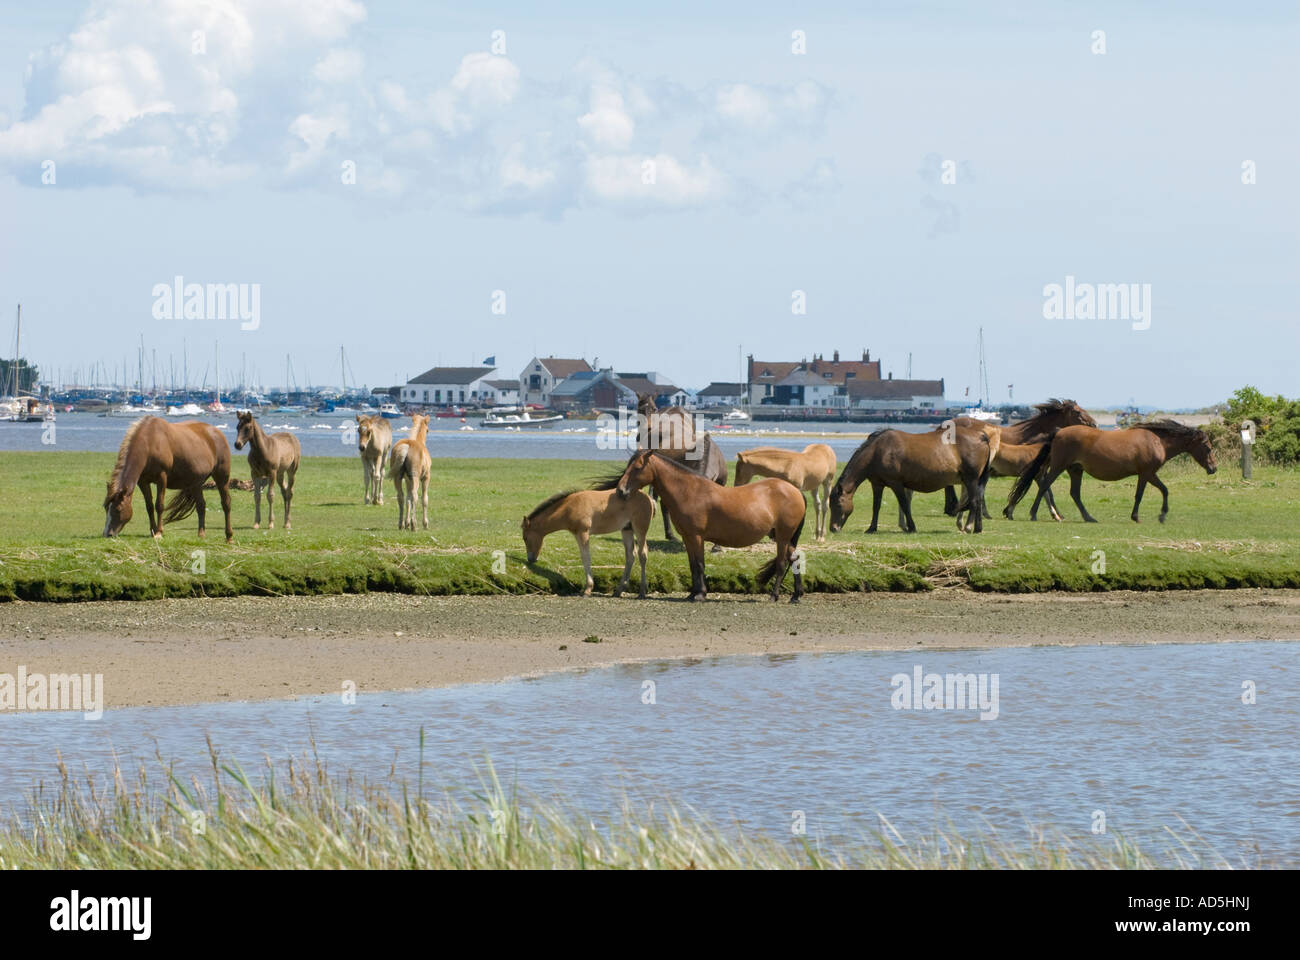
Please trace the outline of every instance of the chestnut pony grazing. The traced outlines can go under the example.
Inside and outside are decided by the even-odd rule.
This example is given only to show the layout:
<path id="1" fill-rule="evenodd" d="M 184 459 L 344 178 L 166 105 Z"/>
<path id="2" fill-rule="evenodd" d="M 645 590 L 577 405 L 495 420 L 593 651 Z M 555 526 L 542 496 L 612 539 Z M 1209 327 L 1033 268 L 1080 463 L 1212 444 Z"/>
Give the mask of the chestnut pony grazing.
<path id="1" fill-rule="evenodd" d="M 282 495 L 285 531 L 290 529 L 290 513 L 294 482 L 301 455 L 300 443 L 297 438 L 287 431 L 267 436 L 249 410 L 238 413 L 238 430 L 235 445 L 236 451 L 241 450 L 245 444 L 249 445 L 248 459 L 255 497 L 255 518 L 254 529 L 260 529 L 262 491 L 265 487 L 268 506 L 268 529 L 274 529 L 272 483 L 278 484 Z"/>
<path id="2" fill-rule="evenodd" d="M 1137 425 L 1121 430 L 1107 431 L 1085 426 L 1070 426 L 1059 431 L 1045 443 L 1041 451 L 1022 473 L 1013 489 L 1004 513 L 1010 513 L 1042 471 L 1042 485 L 1048 489 L 1061 472 L 1068 470 L 1071 478 L 1071 495 L 1085 522 L 1098 522 L 1088 513 L 1081 500 L 1081 485 L 1084 472 L 1102 481 L 1115 481 L 1136 475 L 1138 480 L 1131 520 L 1138 522 L 1141 499 L 1148 482 L 1162 493 L 1163 501 L 1159 521 L 1163 523 L 1169 510 L 1168 490 L 1157 476 L 1157 470 L 1170 459 L 1186 451 L 1210 476 L 1217 471 L 1217 464 L 1208 436 L 1201 430 L 1166 419 Z"/>
<path id="3" fill-rule="evenodd" d="M 777 555 L 762 568 L 757 579 L 761 588 L 772 580 L 771 599 L 777 601 L 785 572 L 798 558 L 798 540 L 805 521 L 806 505 L 802 492 L 783 479 L 767 478 L 739 487 L 719 486 L 659 451 L 643 450 L 633 454 L 622 474 L 598 484 L 598 489 L 615 489 L 623 498 L 652 483 L 664 507 L 681 536 L 688 555 L 692 577 L 691 600 L 704 600 L 707 594 L 703 546 L 707 541 L 726 547 L 748 547 L 771 535 L 777 543 Z M 801 565 L 795 566 L 793 602 L 798 602 L 803 593 Z"/>
<path id="4" fill-rule="evenodd" d="M 158 417 L 146 417 L 131 424 L 122 442 L 104 502 L 106 517 L 103 536 L 116 536 L 132 517 L 132 497 L 137 486 L 141 487 L 149 517 L 151 534 L 156 538 L 162 538 L 164 523 L 181 519 L 197 509 L 199 537 L 205 535 L 205 505 L 202 490 L 205 481 L 211 476 L 218 491 L 225 517 L 226 542 L 232 541 L 230 482 L 231 452 L 224 434 L 214 426 L 199 422 L 170 423 Z M 165 493 L 170 486 L 178 491 L 164 517 Z M 151 484 L 156 486 L 156 501 L 150 490 Z"/>
<path id="5" fill-rule="evenodd" d="M 408 438 L 398 441 L 393 445 L 389 468 L 389 476 L 394 482 L 399 502 L 399 518 L 398 529 L 414 529 L 415 488 L 418 482 L 423 508 L 423 528 L 428 529 L 428 486 L 431 468 L 431 458 L 426 444 L 429 415 L 413 414 L 411 432 Z"/>

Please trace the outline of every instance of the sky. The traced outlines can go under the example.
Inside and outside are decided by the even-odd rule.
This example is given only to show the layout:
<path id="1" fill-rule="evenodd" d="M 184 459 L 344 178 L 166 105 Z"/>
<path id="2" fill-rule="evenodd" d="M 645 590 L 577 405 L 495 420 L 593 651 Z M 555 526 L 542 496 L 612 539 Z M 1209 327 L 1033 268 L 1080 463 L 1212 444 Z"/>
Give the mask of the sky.
<path id="1" fill-rule="evenodd" d="M 339 384 L 342 346 L 353 382 L 389 387 L 436 365 L 471 365 L 495 355 L 499 376 L 514 378 L 533 355 L 577 356 L 624 371 L 657 371 L 687 389 L 737 379 L 742 355 L 773 361 L 871 352 L 894 377 L 944 379 L 950 402 L 978 392 L 978 338 L 983 329 L 992 403 L 1069 396 L 1089 405 L 1206 406 L 1248 382 L 1269 393 L 1300 394 L 1300 182 L 1296 3 L 856 3 L 454 4 L 323 0 L 110 0 L 30 3 L 0 0 L 0 341 L 11 354 L 15 305 L 23 304 L 22 352 L 51 377 L 136 366 L 140 342 L 163 383 L 185 355 L 196 384 L 219 349 L 223 374 L 279 386 L 291 356 L 296 383 Z M 158 286 L 184 283 L 257 285 L 257 328 L 225 316 L 159 317 Z M 1128 312 L 1047 310 L 1050 287 L 1135 284 Z"/>

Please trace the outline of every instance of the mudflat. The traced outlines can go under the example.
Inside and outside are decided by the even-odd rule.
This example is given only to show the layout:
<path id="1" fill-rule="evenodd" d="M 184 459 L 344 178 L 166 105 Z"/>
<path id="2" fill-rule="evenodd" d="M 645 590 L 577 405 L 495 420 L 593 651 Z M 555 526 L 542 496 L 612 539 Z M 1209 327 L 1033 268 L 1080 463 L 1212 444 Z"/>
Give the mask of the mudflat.
<path id="1" fill-rule="evenodd" d="M 1300 638 L 1300 591 L 1276 590 L 997 594 L 951 589 L 918 594 L 809 595 L 797 606 L 749 596 L 722 595 L 695 605 L 676 595 L 648 599 L 562 596 L 430 597 L 390 594 L 258 598 L 246 597 L 57 604 L 14 602 L 0 604 L 0 673 L 103 673 L 107 707 L 266 699 L 339 692 L 348 680 L 361 692 L 420 688 L 496 680 L 641 659 L 854 650 L 959 649 L 1040 645 L 1218 642 Z"/>

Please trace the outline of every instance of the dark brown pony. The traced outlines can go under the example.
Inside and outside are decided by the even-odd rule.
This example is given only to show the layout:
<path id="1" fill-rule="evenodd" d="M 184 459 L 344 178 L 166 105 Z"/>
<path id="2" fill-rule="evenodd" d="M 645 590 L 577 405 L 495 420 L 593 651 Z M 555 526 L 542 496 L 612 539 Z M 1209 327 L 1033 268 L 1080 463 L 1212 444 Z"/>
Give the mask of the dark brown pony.
<path id="1" fill-rule="evenodd" d="M 766 478 L 738 487 L 725 487 L 712 482 L 659 451 L 643 450 L 633 454 L 622 474 L 597 484 L 597 489 L 615 489 L 622 497 L 653 483 L 671 520 L 681 534 L 688 555 L 692 580 L 690 600 L 704 600 L 707 594 L 703 545 L 708 542 L 727 547 L 748 547 L 771 535 L 777 543 L 777 555 L 762 568 L 757 579 L 761 588 L 772 580 L 771 599 L 777 601 L 786 569 L 795 563 L 799 538 L 805 521 L 806 504 L 802 492 L 783 479 Z M 791 603 L 798 602 L 803 593 L 802 574 L 796 567 Z"/>
<path id="2" fill-rule="evenodd" d="M 1138 481 L 1131 519 L 1138 523 L 1140 502 L 1148 482 L 1162 493 L 1163 501 L 1159 521 L 1164 523 L 1169 507 L 1167 489 L 1156 473 L 1165 462 L 1182 453 L 1187 453 L 1211 475 L 1217 471 L 1217 463 L 1208 437 L 1204 431 L 1166 419 L 1111 432 L 1087 426 L 1067 426 L 1045 443 L 1043 449 L 1022 473 L 1012 491 L 1005 512 L 1010 513 L 1041 472 L 1044 487 L 1049 488 L 1062 471 L 1070 471 L 1071 495 L 1085 522 L 1097 522 L 1087 511 L 1081 499 L 1081 484 L 1084 473 L 1102 481 L 1115 481 L 1136 475 Z"/>
<path id="3" fill-rule="evenodd" d="M 132 497 L 137 486 L 141 487 L 149 517 L 151 533 L 156 538 L 162 538 L 164 523 L 182 519 L 197 509 L 199 537 L 205 535 L 205 504 L 202 492 L 204 482 L 211 476 L 218 490 L 225 517 L 226 542 L 232 541 L 230 482 L 231 452 L 224 434 L 214 426 L 199 422 L 170 423 L 158 417 L 145 417 L 130 425 L 122 442 L 104 502 L 106 517 L 103 536 L 116 536 L 132 517 Z M 178 491 L 164 517 L 165 495 L 169 486 Z M 156 486 L 156 501 L 150 489 L 151 484 Z"/>
<path id="4" fill-rule="evenodd" d="M 982 504 L 991 458 L 989 435 L 982 429 L 970 429 L 958 426 L 951 430 L 917 434 L 890 429 L 876 431 L 856 450 L 842 472 L 830 494 L 830 531 L 839 532 L 852 512 L 854 491 L 865 481 L 870 481 L 873 491 L 873 518 L 866 532 L 876 533 L 883 492 L 886 487 L 893 492 L 899 503 L 899 524 L 905 532 L 916 532 L 910 504 L 912 491 L 933 492 L 952 484 L 961 484 L 964 494 L 957 511 L 958 529 L 968 529 L 973 518 L 975 533 L 982 532 Z M 961 513 L 970 510 L 966 528 L 962 526 Z"/>
<path id="5" fill-rule="evenodd" d="M 679 405 L 658 410 L 654 397 L 648 394 L 638 396 L 638 449 L 654 449 L 720 486 L 726 486 L 729 471 L 725 456 L 707 432 L 698 438 L 691 414 Z M 665 539 L 675 540 L 667 511 L 664 512 Z M 651 489 L 651 495 L 658 499 L 656 490 Z"/>
<path id="6" fill-rule="evenodd" d="M 1072 425 L 1096 426 L 1095 420 L 1079 405 L 1071 399 L 1050 398 L 1047 402 L 1033 405 L 1038 412 L 1029 418 L 1000 428 L 1002 445 L 1035 445 L 1043 443 L 1059 429 Z M 1006 455 L 995 455 L 989 476 L 1019 476 L 1023 467 L 1021 451 L 1008 451 Z M 954 516 L 957 500 L 953 486 L 945 489 L 945 513 Z M 956 417 L 954 422 L 959 426 L 976 427 L 984 422 L 967 417 Z M 1031 519 L 1036 519 L 1037 501 L 1031 513 Z M 1055 505 L 1049 501 L 1049 505 L 1055 516 Z"/>

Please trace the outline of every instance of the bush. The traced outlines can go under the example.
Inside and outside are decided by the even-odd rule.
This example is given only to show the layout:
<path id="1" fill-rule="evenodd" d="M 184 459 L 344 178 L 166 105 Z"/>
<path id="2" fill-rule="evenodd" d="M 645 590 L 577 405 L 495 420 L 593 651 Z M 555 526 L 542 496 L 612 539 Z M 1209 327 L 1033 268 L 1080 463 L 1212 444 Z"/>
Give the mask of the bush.
<path id="1" fill-rule="evenodd" d="M 1209 425 L 1206 431 L 1219 454 L 1223 456 L 1239 456 L 1241 446 L 1240 429 L 1242 421 L 1251 420 L 1256 424 L 1256 456 L 1276 465 L 1293 465 L 1300 462 L 1300 400 L 1290 400 L 1280 395 L 1269 397 L 1253 386 L 1244 386 L 1236 391 L 1222 407 L 1222 422 Z"/>

